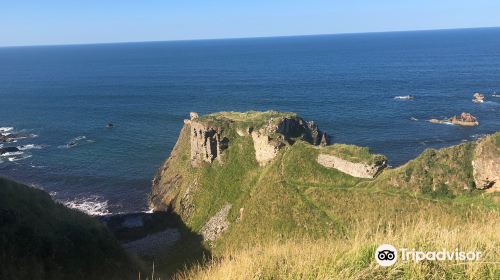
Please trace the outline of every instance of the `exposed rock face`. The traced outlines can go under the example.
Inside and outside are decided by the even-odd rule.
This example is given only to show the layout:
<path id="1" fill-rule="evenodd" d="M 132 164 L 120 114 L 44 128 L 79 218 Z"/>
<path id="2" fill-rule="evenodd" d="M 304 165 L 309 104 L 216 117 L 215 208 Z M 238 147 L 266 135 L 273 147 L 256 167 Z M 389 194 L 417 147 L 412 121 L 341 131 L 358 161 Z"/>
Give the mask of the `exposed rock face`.
<path id="1" fill-rule="evenodd" d="M 457 125 L 466 126 L 475 126 L 479 125 L 479 123 L 475 117 L 469 113 L 467 113 L 463 112 L 460 116 L 454 116 L 448 120 L 450 121 L 450 122 Z"/>
<path id="2" fill-rule="evenodd" d="M 329 144 L 329 138 L 327 134 L 320 131 L 317 125 L 312 121 L 306 122 L 301 118 L 297 117 L 295 118 L 286 118 L 279 122 L 276 127 L 275 131 L 283 135 L 287 139 L 295 138 L 299 137 L 313 145 L 320 145 L 323 143 L 325 146 Z"/>
<path id="3" fill-rule="evenodd" d="M 223 208 L 218 212 L 205 224 L 201 230 L 201 235 L 205 241 L 213 241 L 217 239 L 222 233 L 228 229 L 230 224 L 227 217 L 232 206 L 231 204 L 225 204 Z"/>
<path id="4" fill-rule="evenodd" d="M 199 117 L 198 113 L 194 112 L 190 112 L 190 119 L 193 120 L 197 119 Z"/>
<path id="5" fill-rule="evenodd" d="M 257 162 L 262 166 L 266 164 L 274 158 L 277 154 L 280 148 L 284 146 L 283 142 L 271 138 L 264 132 L 256 132 L 254 130 L 251 134 L 253 140 L 256 158 Z"/>
<path id="6" fill-rule="evenodd" d="M 152 190 L 149 199 L 150 207 L 156 211 L 169 211 L 175 208 L 176 203 L 178 202 L 182 205 L 185 196 L 190 197 L 189 192 L 196 187 L 196 181 L 193 182 L 193 187 L 189 187 L 184 196 L 179 195 L 179 191 L 186 179 L 184 174 L 175 166 L 177 162 L 181 161 L 182 156 L 189 156 L 189 154 L 183 154 L 183 150 L 189 153 L 190 131 L 190 122 L 188 119 L 189 125 L 185 120 L 185 124 L 179 133 L 179 137 L 169 157 L 156 174 L 152 181 Z M 190 164 L 189 163 L 183 168 L 188 168 Z M 184 203 L 190 204 L 189 199 Z"/>
<path id="7" fill-rule="evenodd" d="M 190 112 L 190 119 L 185 120 L 177 142 L 168 159 L 158 171 L 152 182 L 152 189 L 149 199 L 150 207 L 156 211 L 169 211 L 174 209 L 184 218 L 189 217 L 195 210 L 192 199 L 193 194 L 198 188 L 198 168 L 211 163 L 222 160 L 224 152 L 231 144 L 231 137 L 252 137 L 257 162 L 262 166 L 274 158 L 283 146 L 292 144 L 300 138 L 315 145 L 328 145 L 330 140 L 327 134 L 320 131 L 314 123 L 308 123 L 293 114 L 266 112 L 253 112 L 247 114 L 235 113 L 221 113 L 214 115 L 208 115 L 200 117 L 196 113 Z"/>
<path id="8" fill-rule="evenodd" d="M 323 154 L 319 154 L 317 161 L 320 164 L 328 168 L 334 168 L 340 171 L 350 175 L 354 177 L 365 178 L 374 178 L 387 166 L 387 162 L 385 160 L 379 161 L 373 164 L 359 163 L 351 162 L 333 155 Z"/>
<path id="9" fill-rule="evenodd" d="M 448 119 L 442 120 L 434 119 L 430 119 L 429 122 L 439 124 L 453 124 L 457 125 L 470 127 L 471 126 L 475 126 L 479 125 L 479 123 L 475 117 L 469 113 L 467 113 L 463 112 L 462 114 L 458 116 L 454 116 Z"/>
<path id="10" fill-rule="evenodd" d="M 500 146 L 495 144 L 493 136 L 480 140 L 476 146 L 474 160 L 472 161 L 474 181 L 477 189 L 485 189 L 489 192 L 496 192 L 500 191 Z"/>
<path id="11" fill-rule="evenodd" d="M 485 96 L 483 94 L 479 93 L 475 93 L 473 96 L 473 100 L 471 100 L 475 103 L 483 103 L 485 98 Z"/>
<path id="12" fill-rule="evenodd" d="M 191 161 L 193 166 L 199 166 L 203 162 L 212 163 L 216 159 L 220 160 L 222 151 L 226 149 L 228 145 L 228 139 L 222 136 L 223 129 L 218 127 L 212 126 L 198 122 L 194 120 L 190 120 L 191 132 Z"/>
<path id="13" fill-rule="evenodd" d="M 17 139 L 18 136 L 14 134 L 4 134 L 6 135 L 0 134 L 0 142 L 11 142 Z"/>
<path id="14" fill-rule="evenodd" d="M 330 140 L 328 135 L 320 130 L 314 122 L 305 122 L 302 118 L 297 117 L 293 118 L 284 118 L 277 122 L 274 120 L 270 120 L 267 126 L 256 131 L 250 131 L 254 144 L 256 159 L 261 166 L 265 165 L 275 157 L 280 149 L 285 146 L 285 142 L 292 143 L 297 139 L 301 139 L 313 145 L 325 146 L 330 144 Z M 269 135 L 275 135 L 274 138 Z M 276 134 L 280 134 L 277 137 Z"/>

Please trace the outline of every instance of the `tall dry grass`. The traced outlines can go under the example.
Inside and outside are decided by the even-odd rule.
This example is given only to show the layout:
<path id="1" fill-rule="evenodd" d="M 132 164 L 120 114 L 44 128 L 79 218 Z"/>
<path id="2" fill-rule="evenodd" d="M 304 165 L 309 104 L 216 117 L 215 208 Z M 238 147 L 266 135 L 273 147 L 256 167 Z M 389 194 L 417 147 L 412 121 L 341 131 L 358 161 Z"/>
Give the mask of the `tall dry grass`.
<path id="1" fill-rule="evenodd" d="M 350 235 L 346 239 L 293 240 L 263 244 L 237 251 L 227 251 L 219 259 L 213 259 L 210 263 L 196 266 L 177 275 L 175 279 L 500 279 L 500 221 L 497 213 L 492 212 L 453 226 L 440 226 L 440 222 L 428 217 L 423 217 L 412 223 L 407 221 L 390 227 L 385 226 L 373 231 L 369 227 L 362 224 L 356 225 Z M 413 248 L 424 251 L 435 251 L 445 249 L 452 251 L 457 248 L 463 251 L 482 251 L 482 258 L 478 261 L 461 262 L 457 261 L 440 261 L 404 262 L 400 260 L 394 265 L 388 268 L 382 267 L 375 262 L 374 256 L 375 248 L 384 243 L 389 243 L 398 248 Z M 379 224 L 386 224 L 384 220 Z"/>

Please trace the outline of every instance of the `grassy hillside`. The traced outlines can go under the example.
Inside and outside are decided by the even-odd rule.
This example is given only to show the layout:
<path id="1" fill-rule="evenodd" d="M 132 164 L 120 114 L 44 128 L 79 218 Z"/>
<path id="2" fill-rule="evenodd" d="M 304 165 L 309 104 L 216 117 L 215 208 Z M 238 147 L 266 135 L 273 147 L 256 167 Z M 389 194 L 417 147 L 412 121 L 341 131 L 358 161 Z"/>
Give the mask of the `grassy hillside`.
<path id="1" fill-rule="evenodd" d="M 48 194 L 43 191 L 28 187 L 0 177 L 0 279 L 96 279 L 133 279 L 137 270 L 116 241 L 107 230 L 96 220 L 80 212 L 69 209 L 60 204 L 54 202 Z"/>
<path id="2" fill-rule="evenodd" d="M 474 144 L 470 143 L 437 151 L 429 150 L 413 161 L 399 168 L 385 171 L 374 180 L 355 178 L 334 169 L 325 168 L 316 162 L 319 152 L 333 153 L 343 158 L 370 161 L 376 160 L 382 156 L 370 154 L 368 149 L 347 145 L 336 145 L 324 148 L 318 148 L 300 140 L 286 145 L 270 163 L 262 167 L 257 163 L 251 136 L 239 136 L 236 130 L 265 115 L 249 113 L 230 118 L 225 114 L 210 116 L 211 122 L 225 126 L 225 135 L 229 140 L 229 148 L 225 151 L 223 160 L 195 168 L 190 164 L 189 124 L 183 129 L 171 157 L 160 170 L 153 192 L 153 199 L 179 213 L 187 225 L 197 233 L 226 204 L 232 205 L 227 218 L 230 226 L 215 242 L 206 242 L 214 257 L 214 261 L 180 273 L 179 278 L 218 279 L 222 278 L 251 279 L 287 278 L 298 279 L 330 278 L 337 275 L 341 278 L 363 279 L 370 278 L 417 278 L 421 276 L 437 279 L 444 277 L 464 279 L 497 277 L 500 271 L 494 263 L 498 258 L 500 221 L 498 195 L 475 190 L 470 162 L 473 156 Z M 486 253 L 484 263 L 463 264 L 453 263 L 403 263 L 384 270 L 376 265 L 373 255 L 375 248 L 382 243 L 389 243 L 400 247 L 411 246 L 427 249 L 479 248 Z"/>

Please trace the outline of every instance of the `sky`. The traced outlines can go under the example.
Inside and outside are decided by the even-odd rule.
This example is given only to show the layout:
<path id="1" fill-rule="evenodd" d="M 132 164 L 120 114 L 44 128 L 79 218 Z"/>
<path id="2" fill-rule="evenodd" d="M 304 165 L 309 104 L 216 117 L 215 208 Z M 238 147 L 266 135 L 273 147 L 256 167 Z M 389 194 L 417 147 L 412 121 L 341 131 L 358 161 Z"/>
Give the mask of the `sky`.
<path id="1" fill-rule="evenodd" d="M 500 27 L 500 0 L 341 0 L 250 0 L 246 1 L 230 0 L 25 0 L 0 0 L 0 46 L 69 44 L 204 39 L 326 34 L 417 30 L 486 27 Z"/>

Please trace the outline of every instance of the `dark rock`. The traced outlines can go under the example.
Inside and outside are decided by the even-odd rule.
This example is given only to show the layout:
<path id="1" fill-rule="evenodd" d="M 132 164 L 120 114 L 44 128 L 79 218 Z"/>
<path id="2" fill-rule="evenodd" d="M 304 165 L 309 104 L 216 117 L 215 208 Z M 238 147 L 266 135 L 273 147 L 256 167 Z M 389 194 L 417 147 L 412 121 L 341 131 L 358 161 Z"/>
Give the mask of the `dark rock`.
<path id="1" fill-rule="evenodd" d="M 10 142 L 14 141 L 17 137 L 18 136 L 14 134 L 10 134 L 2 135 L 0 133 L 0 142 Z"/>
<path id="2" fill-rule="evenodd" d="M 6 147 L 4 148 L 0 148 L 0 155 L 2 155 L 6 153 L 17 152 L 21 151 L 16 147 Z"/>
<path id="3" fill-rule="evenodd" d="M 330 144 L 330 140 L 327 134 L 321 131 L 316 124 L 312 121 L 306 123 L 301 117 L 297 117 L 293 118 L 286 118 L 278 124 L 277 131 L 281 134 L 288 140 L 295 138 L 300 138 L 308 142 L 313 145 L 320 145 L 325 146 Z"/>

